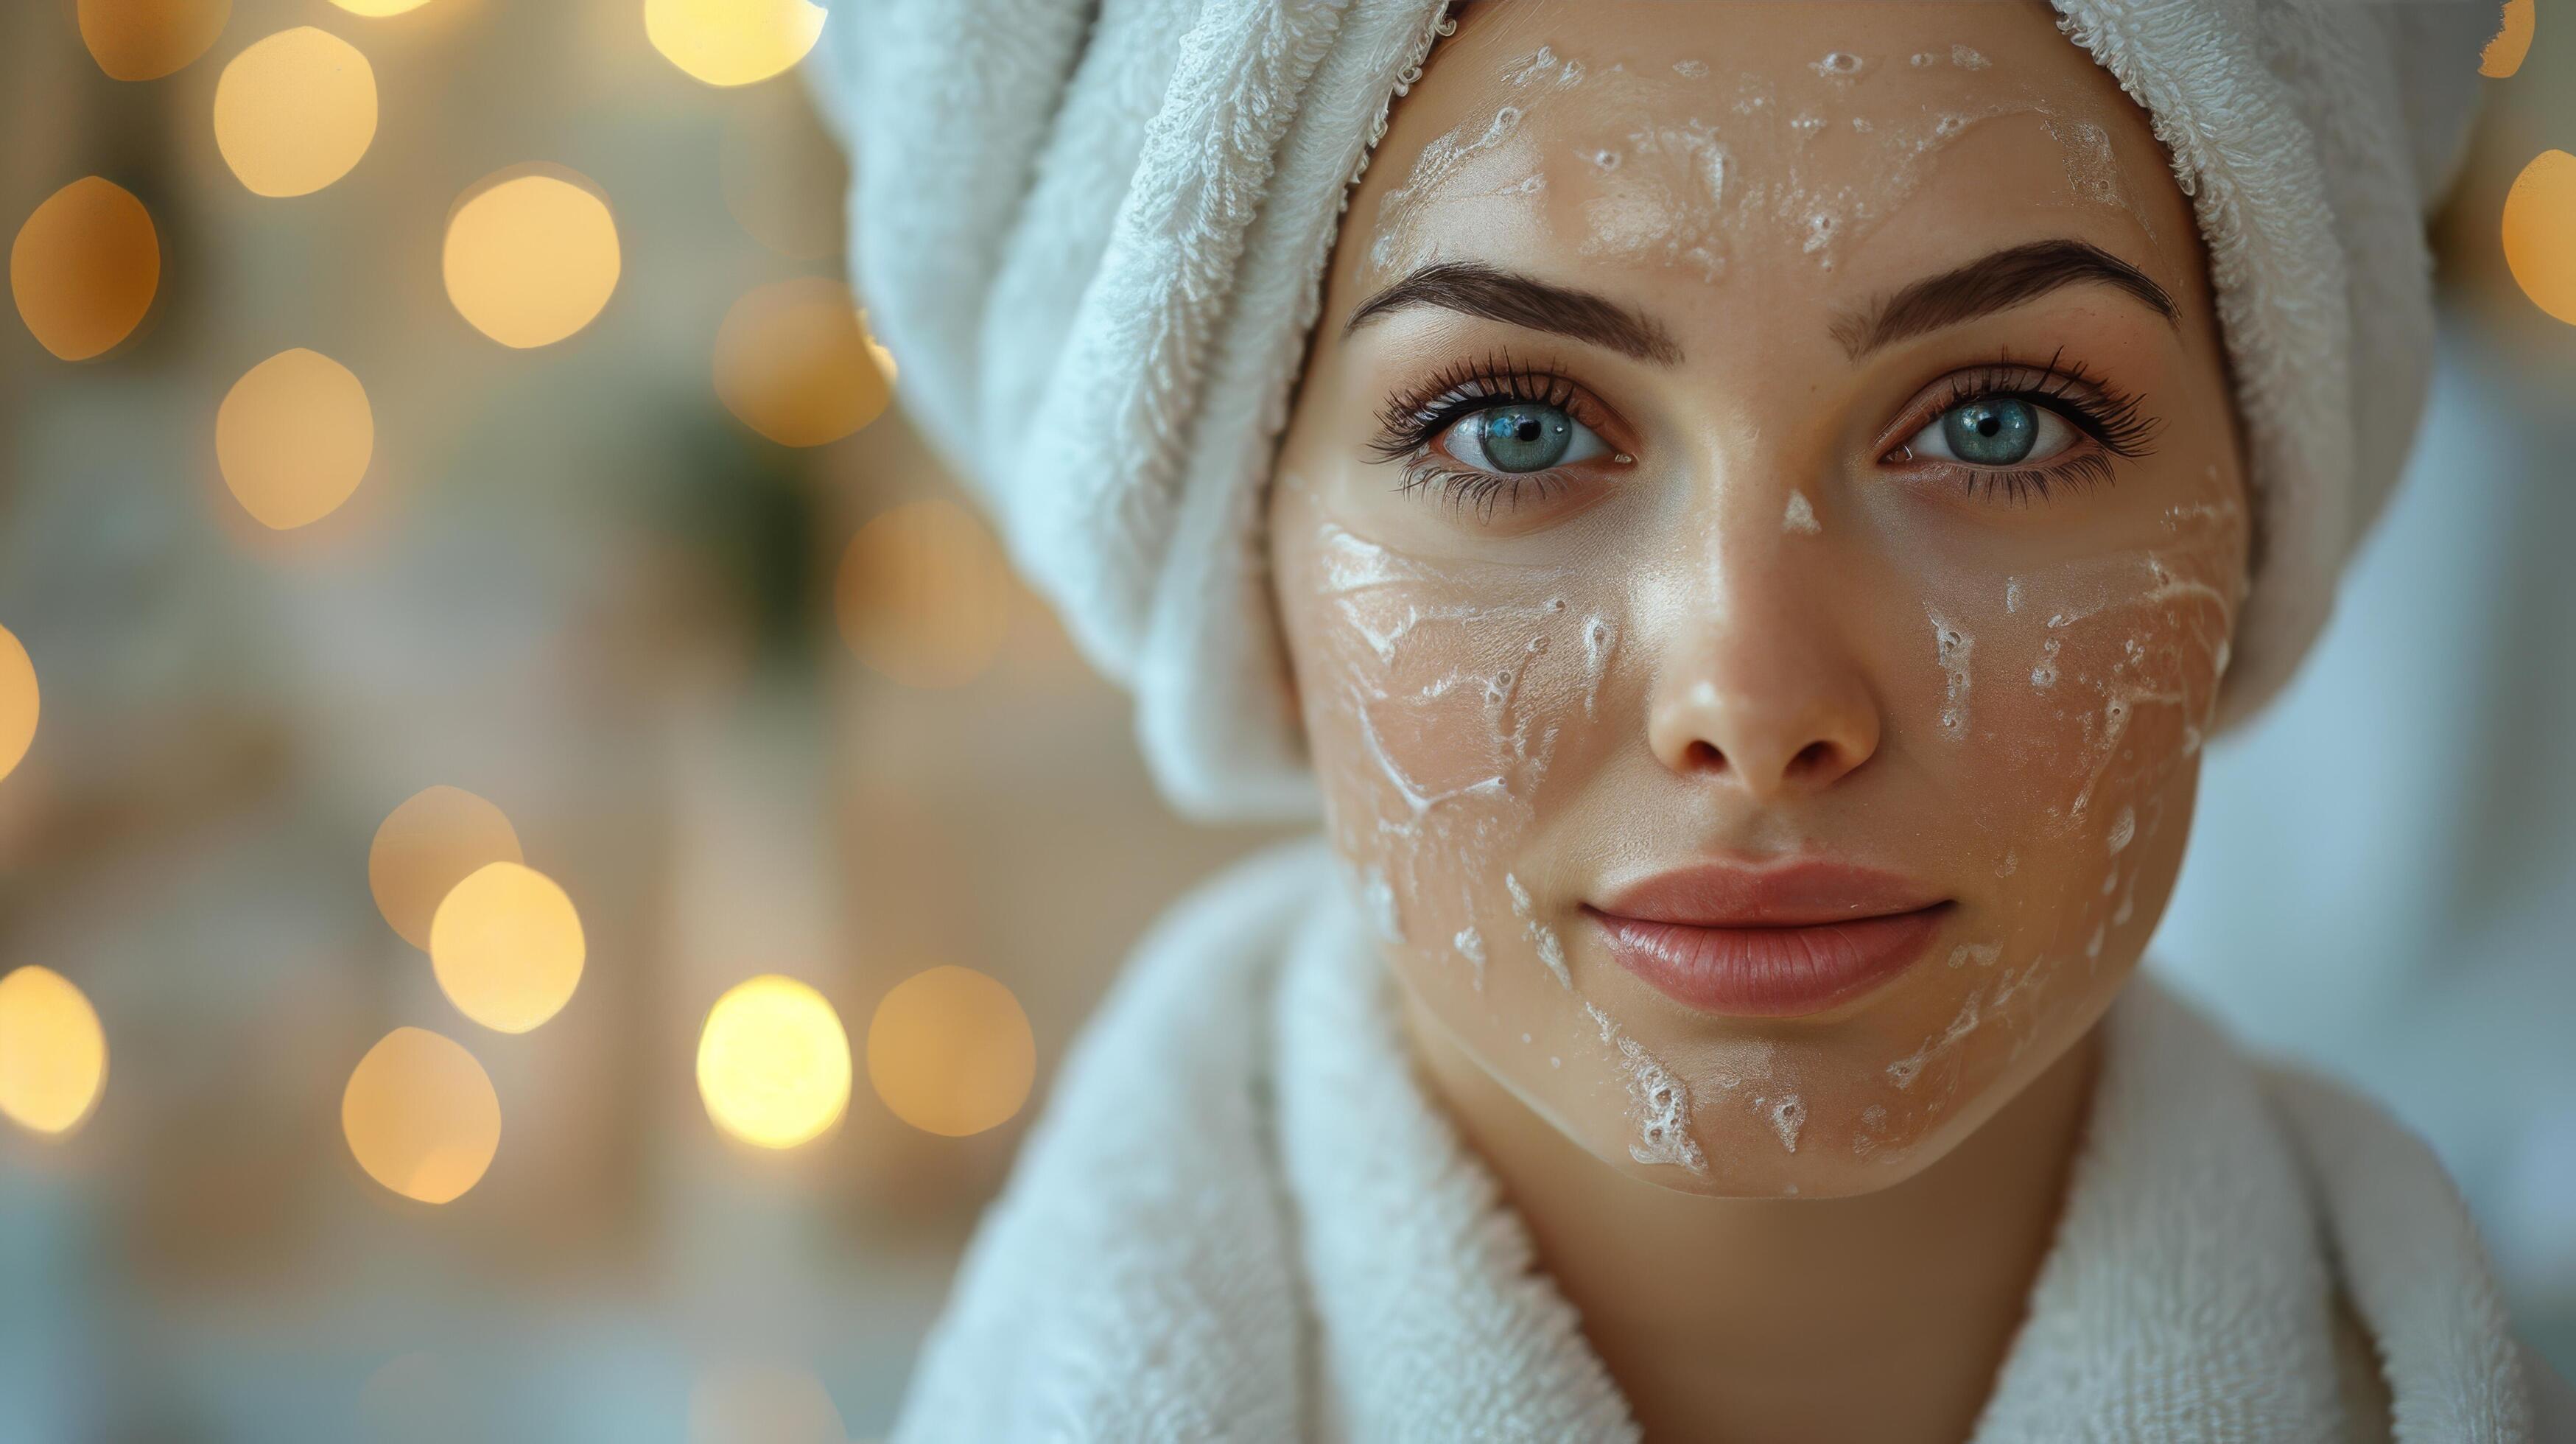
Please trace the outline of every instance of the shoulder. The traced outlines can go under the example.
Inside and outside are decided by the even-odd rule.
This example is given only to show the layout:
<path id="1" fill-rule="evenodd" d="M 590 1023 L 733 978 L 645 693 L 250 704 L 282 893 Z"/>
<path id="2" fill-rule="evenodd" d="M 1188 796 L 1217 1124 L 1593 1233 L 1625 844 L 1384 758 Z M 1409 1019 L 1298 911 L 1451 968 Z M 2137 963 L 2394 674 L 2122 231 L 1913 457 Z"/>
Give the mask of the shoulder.
<path id="1" fill-rule="evenodd" d="M 2516 1337 L 2476 1227 L 2450 1175 L 2430 1146 L 2373 1099 L 2303 1067 L 2274 1062 L 2256 1065 L 2304 1172 L 2334 1260 L 2338 1298 L 2337 1351 L 2347 1402 L 2374 1423 L 2398 1415 L 2459 1421 L 2527 1416 L 2538 1441 L 2576 1440 L 2576 1400 L 2543 1359 Z M 2382 1421 L 2378 1433 L 2356 1433 L 2362 1439 L 2388 1437 Z"/>
<path id="2" fill-rule="evenodd" d="M 925 1341 L 894 1437 L 904 1441 L 1044 1437 L 1127 1438 L 1293 1437 L 1299 1320 L 1296 1285 L 1255 1076 L 1266 1041 L 1265 986 L 1289 933 L 1331 875 L 1321 843 L 1299 841 L 1267 849 L 1227 868 L 1179 899 L 1152 925 L 1066 1054 L 1002 1193 L 980 1222 L 941 1316 Z"/>

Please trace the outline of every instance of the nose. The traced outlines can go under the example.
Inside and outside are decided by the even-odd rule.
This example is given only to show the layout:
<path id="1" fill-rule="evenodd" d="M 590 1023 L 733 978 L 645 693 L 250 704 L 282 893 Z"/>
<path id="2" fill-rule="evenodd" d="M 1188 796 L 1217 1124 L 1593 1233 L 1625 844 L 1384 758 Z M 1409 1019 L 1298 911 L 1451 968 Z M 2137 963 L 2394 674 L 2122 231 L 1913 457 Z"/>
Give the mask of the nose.
<path id="1" fill-rule="evenodd" d="M 1830 604 L 1774 561 L 1721 571 L 1681 620 L 1657 674 L 1647 718 L 1650 748 L 1658 760 L 1678 774 L 1721 780 L 1761 803 L 1821 792 L 1863 766 L 1880 746 L 1881 710 L 1860 658 L 1836 630 Z"/>

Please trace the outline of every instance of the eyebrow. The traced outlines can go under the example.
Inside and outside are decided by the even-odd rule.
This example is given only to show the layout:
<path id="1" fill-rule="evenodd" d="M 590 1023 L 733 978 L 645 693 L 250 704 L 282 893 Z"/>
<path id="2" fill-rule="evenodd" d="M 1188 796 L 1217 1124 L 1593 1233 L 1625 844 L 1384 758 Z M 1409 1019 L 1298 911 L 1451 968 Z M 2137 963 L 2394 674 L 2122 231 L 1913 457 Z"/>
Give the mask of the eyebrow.
<path id="1" fill-rule="evenodd" d="M 1659 323 L 1594 293 L 1557 285 L 1478 261 L 1438 262 L 1415 270 L 1358 306 L 1344 328 L 1345 337 L 1376 317 L 1417 306 L 1429 306 L 1563 336 L 1597 345 L 1628 357 L 1673 366 L 1683 361 L 1682 349 Z"/>
<path id="2" fill-rule="evenodd" d="M 2003 310 L 2072 284 L 2106 284 L 2133 298 L 2178 328 L 2178 308 L 2165 290 L 2135 266 L 2086 242 L 2053 238 L 1999 250 L 1953 270 L 1912 283 L 1860 313 L 1847 314 L 1834 321 L 1832 332 L 1853 359 L 1888 344 Z"/>

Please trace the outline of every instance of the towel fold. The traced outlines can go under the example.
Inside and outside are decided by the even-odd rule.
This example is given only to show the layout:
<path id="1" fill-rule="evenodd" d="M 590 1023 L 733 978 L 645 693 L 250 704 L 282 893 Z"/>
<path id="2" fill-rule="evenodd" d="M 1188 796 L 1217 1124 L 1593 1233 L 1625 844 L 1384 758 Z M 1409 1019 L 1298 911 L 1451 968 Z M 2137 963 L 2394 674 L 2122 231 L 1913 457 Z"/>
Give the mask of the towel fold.
<path id="1" fill-rule="evenodd" d="M 1637 1426 L 1494 1179 L 1416 1080 L 1401 1039 L 1389 979 L 1320 842 L 1258 856 L 1191 895 L 1157 927 L 1072 1050 L 1013 1177 L 980 1228 L 893 1435 L 899 1441 L 1633 1440 Z M 2056 1237 L 1974 1440 L 2013 1441 L 2527 1441 L 2535 1436 L 2529 1381 L 2465 1210 L 2431 1152 L 2368 1105 L 2322 1080 L 2258 1066 L 2151 978 L 2137 978 L 2113 1007 L 2088 1131 Z M 2357 1317 L 2380 1359 L 2389 1418 L 2352 1417 L 2377 1392 L 2335 1341 L 2339 1307 Z"/>

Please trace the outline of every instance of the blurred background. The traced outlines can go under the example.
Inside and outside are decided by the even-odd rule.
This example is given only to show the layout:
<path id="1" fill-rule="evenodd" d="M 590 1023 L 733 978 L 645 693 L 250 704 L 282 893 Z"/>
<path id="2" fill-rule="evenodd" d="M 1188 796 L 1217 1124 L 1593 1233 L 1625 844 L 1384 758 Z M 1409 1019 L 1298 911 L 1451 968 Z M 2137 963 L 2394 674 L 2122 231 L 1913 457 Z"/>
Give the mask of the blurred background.
<path id="1" fill-rule="evenodd" d="M 1153 913 L 1265 835 L 1182 825 L 1152 797 L 1119 695 L 1090 674 L 887 400 L 897 371 L 842 284 L 844 167 L 796 67 L 830 17 L 804 0 L 24 0 L 0 9 L 0 197 L 16 316 L 0 333 L 0 1441 L 842 1441 L 885 1431 L 920 1334 L 1072 1031 Z M 2405 487 L 2354 571 L 2337 624 L 2291 696 L 2211 757 L 2197 839 L 2157 962 L 2253 1038 L 2362 1083 L 2433 1140 L 2469 1192 L 2526 1326 L 2566 1373 L 2576 1358 L 2576 575 L 2560 554 L 2576 514 L 2576 27 L 2506 5 L 2471 166 L 2437 228 L 2446 312 L 2438 394 Z"/>

